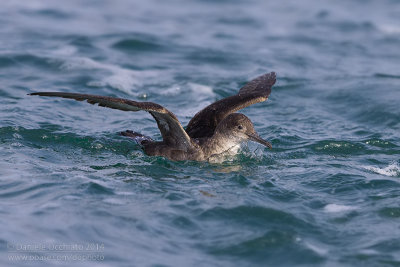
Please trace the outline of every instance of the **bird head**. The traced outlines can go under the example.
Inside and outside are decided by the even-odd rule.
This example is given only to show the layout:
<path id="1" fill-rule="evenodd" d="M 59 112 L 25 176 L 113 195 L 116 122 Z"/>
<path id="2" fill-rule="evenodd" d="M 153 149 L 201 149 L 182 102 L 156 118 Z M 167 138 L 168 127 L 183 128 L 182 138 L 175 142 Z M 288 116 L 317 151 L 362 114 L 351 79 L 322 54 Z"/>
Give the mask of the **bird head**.
<path id="1" fill-rule="evenodd" d="M 234 139 L 237 143 L 243 142 L 249 140 L 259 143 L 271 149 L 272 145 L 267 141 L 261 138 L 257 132 L 255 131 L 254 126 L 250 119 L 246 116 L 242 114 L 238 113 L 232 113 L 222 120 L 218 125 L 216 129 L 216 133 L 226 136 L 231 139 Z"/>

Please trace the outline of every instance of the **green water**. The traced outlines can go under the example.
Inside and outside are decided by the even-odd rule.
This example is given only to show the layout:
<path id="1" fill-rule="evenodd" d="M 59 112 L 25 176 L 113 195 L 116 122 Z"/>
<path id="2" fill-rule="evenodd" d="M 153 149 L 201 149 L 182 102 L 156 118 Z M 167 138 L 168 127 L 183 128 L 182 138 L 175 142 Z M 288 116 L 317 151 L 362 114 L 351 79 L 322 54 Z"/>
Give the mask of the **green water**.
<path id="1" fill-rule="evenodd" d="M 1 1 L 0 6 L 0 214 L 0 266 L 78 265 L 86 266 L 400 266 L 400 53 L 400 3 L 396 1 L 340 1 L 320 3 L 316 1 L 127 1 Z M 270 71 L 277 71 L 277 81 L 267 102 L 254 105 L 241 111 L 254 122 L 257 132 L 272 143 L 272 151 L 251 142 L 235 157 L 223 163 L 173 162 L 163 158 L 146 156 L 138 145 L 118 135 L 120 131 L 130 129 L 160 139 L 160 134 L 152 117 L 144 112 L 123 112 L 63 99 L 31 97 L 26 94 L 36 91 L 60 91 L 105 95 L 159 103 L 175 113 L 184 126 L 198 110 L 214 101 L 233 94 L 250 79 Z"/>

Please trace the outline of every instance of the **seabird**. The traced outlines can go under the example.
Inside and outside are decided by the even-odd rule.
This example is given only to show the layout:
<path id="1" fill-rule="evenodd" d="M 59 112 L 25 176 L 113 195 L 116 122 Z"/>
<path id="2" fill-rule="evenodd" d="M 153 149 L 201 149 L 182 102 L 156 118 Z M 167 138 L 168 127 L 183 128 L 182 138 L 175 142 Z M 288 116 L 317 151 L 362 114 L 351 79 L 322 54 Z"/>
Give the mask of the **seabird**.
<path id="1" fill-rule="evenodd" d="M 126 99 L 86 94 L 55 92 L 37 92 L 29 94 L 43 96 L 68 98 L 80 101 L 86 100 L 88 103 L 124 111 L 136 111 L 143 110 L 149 112 L 156 121 L 162 136 L 163 141 L 155 141 L 144 135 L 128 130 L 120 133 L 122 135 L 134 138 L 141 144 L 146 154 L 152 156 L 162 156 L 171 160 L 179 161 L 183 160 L 206 161 L 218 155 L 222 155 L 236 149 L 243 142 L 249 140 L 257 142 L 269 148 L 273 146 L 267 141 L 262 139 L 255 130 L 253 124 L 247 116 L 235 112 L 256 103 L 266 101 L 271 92 L 271 87 L 276 83 L 276 74 L 272 72 L 260 76 L 252 80 L 241 88 L 237 94 L 217 101 L 198 112 L 189 122 L 185 130 L 175 115 L 161 105 L 151 102 L 139 102 Z"/>

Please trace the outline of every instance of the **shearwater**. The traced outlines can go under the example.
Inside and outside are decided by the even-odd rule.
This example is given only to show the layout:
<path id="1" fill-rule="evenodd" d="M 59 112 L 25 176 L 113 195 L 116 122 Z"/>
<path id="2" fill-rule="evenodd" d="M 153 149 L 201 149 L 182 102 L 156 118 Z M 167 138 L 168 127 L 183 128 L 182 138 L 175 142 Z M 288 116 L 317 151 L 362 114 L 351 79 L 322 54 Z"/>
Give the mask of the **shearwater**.
<path id="1" fill-rule="evenodd" d="M 146 154 L 152 156 L 161 156 L 178 161 L 183 160 L 206 161 L 218 155 L 222 155 L 229 152 L 236 151 L 240 144 L 248 140 L 254 141 L 271 148 L 271 143 L 261 138 L 255 130 L 253 124 L 247 116 L 235 112 L 256 103 L 266 101 L 276 80 L 276 74 L 272 72 L 260 76 L 252 80 L 242 87 L 237 94 L 217 101 L 198 112 L 189 122 L 185 130 L 174 114 L 162 106 L 152 102 L 139 102 L 126 99 L 86 94 L 55 92 L 37 92 L 29 94 L 43 96 L 68 98 L 80 101 L 86 100 L 88 103 L 124 111 L 136 111 L 143 110 L 149 112 L 156 121 L 162 136 L 163 141 L 155 141 L 149 137 L 129 130 L 120 133 L 123 135 L 134 138 L 143 148 Z"/>

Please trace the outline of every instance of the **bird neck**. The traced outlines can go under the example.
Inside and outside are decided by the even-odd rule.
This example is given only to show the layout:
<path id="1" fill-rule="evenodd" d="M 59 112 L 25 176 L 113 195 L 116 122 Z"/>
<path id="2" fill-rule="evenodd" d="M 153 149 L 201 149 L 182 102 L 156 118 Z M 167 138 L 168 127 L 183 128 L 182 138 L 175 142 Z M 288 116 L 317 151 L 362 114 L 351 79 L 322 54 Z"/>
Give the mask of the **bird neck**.
<path id="1" fill-rule="evenodd" d="M 229 136 L 216 131 L 212 137 L 205 143 L 203 150 L 204 151 L 206 155 L 210 156 L 220 154 L 231 151 L 231 152 L 236 153 L 238 148 L 239 148 L 240 144 L 235 138 Z"/>

